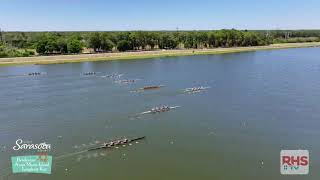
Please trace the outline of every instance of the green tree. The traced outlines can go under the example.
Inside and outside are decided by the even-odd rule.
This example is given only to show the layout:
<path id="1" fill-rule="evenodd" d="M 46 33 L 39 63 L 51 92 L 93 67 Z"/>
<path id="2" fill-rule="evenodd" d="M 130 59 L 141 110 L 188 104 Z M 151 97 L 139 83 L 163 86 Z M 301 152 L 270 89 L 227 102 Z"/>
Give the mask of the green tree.
<path id="1" fill-rule="evenodd" d="M 136 50 L 138 50 L 140 46 L 140 44 L 137 33 L 136 32 L 132 32 L 131 34 L 130 32 L 129 39 L 129 44 L 131 45 L 131 49 Z"/>
<path id="2" fill-rule="evenodd" d="M 184 47 L 187 48 L 196 48 L 196 45 L 195 36 L 194 32 L 189 32 L 186 36 L 184 42 Z"/>
<path id="3" fill-rule="evenodd" d="M 131 49 L 130 46 L 129 42 L 126 40 L 123 40 L 119 41 L 117 45 L 117 49 L 120 51 L 126 51 Z"/>
<path id="4" fill-rule="evenodd" d="M 100 51 L 101 45 L 101 36 L 99 32 L 95 32 L 91 34 L 90 33 L 88 43 L 88 47 L 93 48 L 94 51 L 96 52 Z"/>
<path id="5" fill-rule="evenodd" d="M 138 50 L 141 46 L 142 50 L 143 48 L 144 50 L 147 45 L 148 32 L 142 31 L 138 31 L 136 32 L 135 32 L 137 40 L 138 48 L 137 46 Z"/>
<path id="6" fill-rule="evenodd" d="M 54 52 L 59 50 L 58 47 L 57 42 L 55 40 L 51 39 L 49 39 L 46 44 L 45 48 L 47 53 L 51 54 L 54 53 Z"/>
<path id="7" fill-rule="evenodd" d="M 75 38 L 74 38 L 70 40 L 69 41 L 67 44 L 67 48 L 69 53 L 80 53 L 82 51 L 83 47 L 81 41 Z"/>
<path id="8" fill-rule="evenodd" d="M 47 41 L 43 40 L 39 40 L 36 45 L 36 52 L 40 54 L 45 54 L 46 52 L 46 47 Z"/>
<path id="9" fill-rule="evenodd" d="M 4 51 L 5 47 L 4 43 L 0 42 L 0 51 Z"/>
<path id="10" fill-rule="evenodd" d="M 58 52 L 59 54 L 59 48 L 57 43 L 58 37 L 59 39 L 59 34 L 55 33 L 47 33 L 44 38 L 44 40 L 45 38 L 47 42 L 46 45 L 46 52 L 49 53 L 49 54 Z"/>
<path id="11" fill-rule="evenodd" d="M 116 33 L 109 33 L 108 35 L 108 39 L 110 39 L 112 41 L 114 45 L 117 44 L 118 40 L 119 41 L 118 37 Z"/>
<path id="12" fill-rule="evenodd" d="M 125 40 L 130 41 L 130 32 L 119 32 L 117 35 L 117 37 L 118 41 Z"/>
<path id="13" fill-rule="evenodd" d="M 172 49 L 177 47 L 178 43 L 177 39 L 171 34 L 169 33 L 163 33 L 165 34 L 161 34 L 160 38 L 159 47 L 162 49 Z"/>
<path id="14" fill-rule="evenodd" d="M 5 46 L 1 41 L 0 44 L 0 58 L 3 58 L 8 56 L 6 52 L 5 51 L 6 47 Z"/>
<path id="15" fill-rule="evenodd" d="M 159 39 L 159 34 L 155 32 L 149 32 L 151 33 L 147 33 L 146 44 L 150 46 L 152 50 L 153 49 L 154 49 L 157 44 L 158 46 L 159 41 L 160 37 Z"/>
<path id="16" fill-rule="evenodd" d="M 57 48 L 59 52 L 64 54 L 67 53 L 68 53 L 68 45 L 66 40 L 64 39 L 66 38 L 59 38 L 57 41 Z"/>
<path id="17" fill-rule="evenodd" d="M 114 46 L 114 44 L 109 38 L 109 34 L 105 33 L 103 33 L 100 38 L 100 49 L 104 51 L 111 51 Z"/>
<path id="18" fill-rule="evenodd" d="M 216 31 L 215 34 L 215 40 L 216 38 L 215 46 L 218 47 L 226 47 L 227 41 L 226 31 L 224 30 L 219 30 L 221 31 Z"/>
<path id="19" fill-rule="evenodd" d="M 3 36 L 1 28 L 0 29 L 0 43 L 3 43 Z"/>
<path id="20" fill-rule="evenodd" d="M 208 35 L 208 43 L 210 47 L 216 47 L 216 40 L 215 33 L 213 32 L 209 32 Z"/>

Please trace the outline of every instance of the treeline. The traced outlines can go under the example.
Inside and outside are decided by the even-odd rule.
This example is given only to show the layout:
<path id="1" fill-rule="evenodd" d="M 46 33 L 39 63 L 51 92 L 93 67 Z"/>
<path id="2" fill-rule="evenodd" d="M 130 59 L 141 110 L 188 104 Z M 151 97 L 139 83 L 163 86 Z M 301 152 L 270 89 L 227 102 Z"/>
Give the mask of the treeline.
<path id="1" fill-rule="evenodd" d="M 269 31 L 265 30 L 262 30 L 258 31 L 253 31 L 261 34 L 265 34 L 267 36 L 271 39 L 272 39 L 272 43 L 292 43 L 311 42 L 320 42 L 320 30 L 273 30 Z"/>
<path id="2" fill-rule="evenodd" d="M 0 58 L 7 57 L 25 57 L 30 56 L 36 54 L 32 51 L 30 51 L 26 49 L 20 49 L 16 47 L 12 46 L 12 44 L 7 44 L 5 40 L 4 39 L 4 33 L 3 33 L 0 28 Z"/>
<path id="3" fill-rule="evenodd" d="M 320 35 L 320 30 L 261 30 L 259 31 L 255 31 L 253 32 L 257 32 L 269 35 L 270 36 L 274 39 L 280 38 L 284 39 L 293 38 L 301 38 L 318 37 L 319 39 Z"/>
<path id="4" fill-rule="evenodd" d="M 82 41 L 82 37 L 78 34 L 73 34 L 67 37 L 62 35 L 58 33 L 46 33 L 39 37 L 38 36 L 38 40 L 34 42 L 33 46 L 37 53 L 42 54 L 65 54 L 80 53 L 82 50 L 84 46 L 84 42 Z"/>
<path id="5" fill-rule="evenodd" d="M 187 48 L 206 48 L 223 47 L 246 46 L 256 46 L 270 44 L 267 38 L 257 33 L 251 32 L 247 32 L 235 30 L 221 30 L 219 31 L 212 31 L 208 32 L 204 31 L 188 32 L 148 32 L 144 31 L 124 32 L 111 33 L 105 32 L 101 33 L 97 32 L 89 34 L 87 40 L 88 44 L 87 48 L 92 48 L 95 52 L 108 51 L 115 50 L 122 51 L 154 49 L 164 49 Z"/>
<path id="6" fill-rule="evenodd" d="M 319 30 L 285 31 L 243 31 L 233 29 L 229 30 L 203 31 L 145 31 L 111 32 L 4 32 L 0 33 L 0 41 L 2 49 L 0 47 L 0 53 L 4 54 L 10 51 L 19 52 L 23 49 L 22 54 L 14 55 L 14 52 L 6 56 L 14 56 L 33 55 L 31 49 L 35 50 L 39 54 L 69 54 L 80 53 L 84 50 L 87 52 L 134 51 L 141 50 L 168 49 L 199 48 L 233 47 L 248 46 L 254 46 L 267 45 L 272 43 L 293 42 L 308 42 L 319 41 L 320 34 Z"/>
<path id="7" fill-rule="evenodd" d="M 3 44 L 5 43 L 0 42 L 0 58 L 11 57 L 26 57 L 35 55 L 35 52 L 30 50 L 24 49 L 20 49 L 12 47 L 8 47 Z"/>

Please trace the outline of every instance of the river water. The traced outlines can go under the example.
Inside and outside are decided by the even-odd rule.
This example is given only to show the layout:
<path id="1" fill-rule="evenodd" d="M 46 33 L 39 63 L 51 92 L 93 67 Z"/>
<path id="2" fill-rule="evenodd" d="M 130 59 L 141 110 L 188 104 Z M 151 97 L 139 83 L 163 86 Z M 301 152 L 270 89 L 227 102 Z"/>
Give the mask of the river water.
<path id="1" fill-rule="evenodd" d="M 232 179 L 243 180 L 296 180 L 313 180 L 320 179 L 320 69 L 319 48 L 302 48 L 298 49 L 276 50 L 218 55 L 209 55 L 132 60 L 45 65 L 0 66 L 0 179 L 29 179 L 36 180 L 55 179 L 64 180 L 75 179 L 150 180 L 178 180 L 211 179 L 228 180 Z M 35 143 L 45 142 L 52 145 L 49 154 L 53 156 L 52 175 L 28 174 L 11 174 L 11 167 L 10 157 L 17 155 L 32 155 L 37 153 L 30 151 L 13 151 L 12 147 L 18 138 Z M 310 174 L 303 176 L 285 176 L 280 174 L 280 150 L 305 149 L 310 151 Z M 146 136 L 145 140 L 140 141 L 129 146 L 104 150 L 78 153 L 102 142 L 125 136 L 129 138 Z M 135 114 L 159 105 L 182 106 L 172 111 L 135 117 Z M 99 77 L 111 73 L 123 73 L 122 79 L 137 79 L 136 83 L 126 85 L 115 83 L 113 79 Z M 212 87 L 200 93 L 184 94 L 181 89 L 200 85 Z M 161 84 L 166 86 L 160 89 L 136 93 L 130 91 L 144 86 Z M 30 72 L 47 72 L 42 76 L 20 76 Z M 84 76 L 79 74 L 90 71 L 99 72 L 96 76 Z"/>

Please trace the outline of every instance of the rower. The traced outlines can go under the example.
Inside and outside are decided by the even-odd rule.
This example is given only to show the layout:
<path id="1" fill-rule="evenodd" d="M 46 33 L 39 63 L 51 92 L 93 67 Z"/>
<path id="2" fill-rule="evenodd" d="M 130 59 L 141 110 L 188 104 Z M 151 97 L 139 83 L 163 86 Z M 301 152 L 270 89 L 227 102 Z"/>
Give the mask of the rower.
<path id="1" fill-rule="evenodd" d="M 120 140 L 116 140 L 118 141 L 114 142 L 114 145 L 118 145 L 122 142 Z"/>
<path id="2" fill-rule="evenodd" d="M 114 146 L 115 144 L 115 142 L 111 141 L 109 144 L 109 146 Z"/>
<path id="3" fill-rule="evenodd" d="M 166 110 L 165 106 L 161 106 L 160 109 L 161 112 L 167 111 Z"/>
<path id="4" fill-rule="evenodd" d="M 127 140 L 126 138 L 122 140 L 121 144 L 124 144 L 128 142 L 128 138 Z"/>

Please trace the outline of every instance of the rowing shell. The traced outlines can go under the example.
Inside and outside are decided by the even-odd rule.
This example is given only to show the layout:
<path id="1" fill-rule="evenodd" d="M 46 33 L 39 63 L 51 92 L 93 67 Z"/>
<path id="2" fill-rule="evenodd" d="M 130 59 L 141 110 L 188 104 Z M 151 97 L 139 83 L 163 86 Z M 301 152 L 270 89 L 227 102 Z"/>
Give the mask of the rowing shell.
<path id="1" fill-rule="evenodd" d="M 140 137 L 129 140 L 125 143 L 120 144 L 118 145 L 110 146 L 106 146 L 104 145 L 90 149 L 86 150 L 89 151 L 90 151 L 102 149 L 112 148 L 113 147 L 122 145 L 126 144 L 140 140 L 147 138 L 145 137 L 147 136 L 144 136 Z"/>
<path id="2" fill-rule="evenodd" d="M 33 72 L 31 73 L 23 74 L 23 76 L 36 76 L 47 75 L 47 73 L 45 72 Z"/>
<path id="3" fill-rule="evenodd" d="M 203 87 L 199 89 L 195 90 L 194 89 L 196 88 L 187 88 L 183 90 L 184 92 L 189 93 L 202 91 L 208 89 L 212 87 L 206 86 L 208 87 Z"/>
<path id="4" fill-rule="evenodd" d="M 131 84 L 135 83 L 139 80 L 141 79 L 124 79 L 126 80 L 121 80 L 115 81 L 115 83 L 122 84 Z"/>
<path id="5" fill-rule="evenodd" d="M 165 86 L 163 85 L 157 85 L 155 86 L 147 86 L 140 88 L 136 90 L 130 91 L 133 92 L 142 92 L 148 90 L 154 90 L 159 89 Z"/>
<path id="6" fill-rule="evenodd" d="M 108 75 L 100 76 L 103 78 L 112 78 L 117 79 L 123 76 L 123 74 L 112 74 Z"/>
<path id="7" fill-rule="evenodd" d="M 142 112 L 137 115 L 141 115 L 148 114 L 158 113 L 159 112 L 155 112 L 151 110 L 143 112 Z M 175 109 L 180 107 L 182 106 L 173 106 L 168 108 L 170 108 L 170 110 Z M 167 111 L 162 111 L 165 112 Z"/>
<path id="8" fill-rule="evenodd" d="M 101 73 L 102 72 L 84 72 L 79 75 L 88 76 L 94 76 Z"/>

